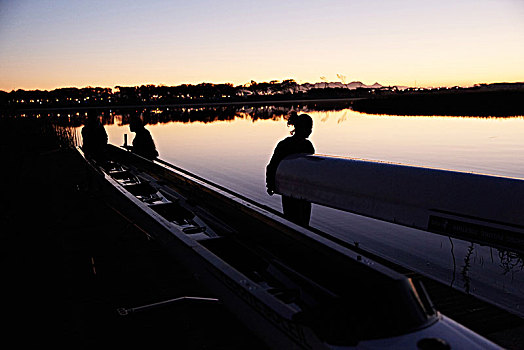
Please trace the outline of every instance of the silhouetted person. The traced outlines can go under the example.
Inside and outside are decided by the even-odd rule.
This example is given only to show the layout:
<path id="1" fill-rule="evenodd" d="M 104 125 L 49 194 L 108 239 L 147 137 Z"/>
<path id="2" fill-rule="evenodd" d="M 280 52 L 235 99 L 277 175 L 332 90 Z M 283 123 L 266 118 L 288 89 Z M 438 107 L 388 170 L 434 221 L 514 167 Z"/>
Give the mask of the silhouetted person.
<path id="1" fill-rule="evenodd" d="M 133 117 L 130 121 L 129 127 L 131 132 L 135 132 L 135 136 L 132 142 L 132 146 L 131 150 L 135 153 L 149 159 L 155 159 L 158 155 L 154 142 L 150 133 L 147 129 L 145 129 L 143 121 L 138 117 Z"/>
<path id="2" fill-rule="evenodd" d="M 97 112 L 89 109 L 87 122 L 81 131 L 82 137 L 82 149 L 86 155 L 90 156 L 94 158 L 99 158 L 103 156 L 107 146 L 108 138 L 106 131 L 99 119 Z"/>
<path id="3" fill-rule="evenodd" d="M 286 124 L 294 126 L 294 130 L 290 131 L 292 136 L 286 138 L 278 143 L 276 147 L 273 155 L 266 169 L 266 181 L 267 191 L 269 195 L 275 194 L 275 177 L 278 166 L 282 159 L 290 155 L 303 153 L 308 154 L 316 153 L 312 144 L 307 138 L 311 135 L 313 122 L 311 117 L 306 114 L 297 115 L 296 111 L 291 113 Z M 290 220 L 301 225 L 308 226 L 311 213 L 311 202 L 282 195 L 282 205 L 284 216 Z"/>

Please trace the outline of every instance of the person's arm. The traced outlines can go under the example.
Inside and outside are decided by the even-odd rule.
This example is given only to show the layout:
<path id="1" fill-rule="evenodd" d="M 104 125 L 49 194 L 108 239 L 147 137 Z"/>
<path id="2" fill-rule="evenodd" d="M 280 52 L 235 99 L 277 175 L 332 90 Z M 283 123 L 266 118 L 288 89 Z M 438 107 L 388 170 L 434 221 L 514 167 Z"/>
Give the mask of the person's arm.
<path id="1" fill-rule="evenodd" d="M 158 152 L 155 144 L 151 134 L 150 135 L 150 131 L 148 134 L 147 143 L 146 141 L 147 147 L 146 145 L 149 155 L 149 157 L 153 159 L 157 157 L 158 157 Z"/>
<path id="2" fill-rule="evenodd" d="M 266 181 L 267 193 L 272 196 L 275 192 L 275 181 L 276 171 L 280 162 L 282 159 L 282 143 L 277 144 L 277 145 L 270 161 L 266 168 Z"/>
<path id="3" fill-rule="evenodd" d="M 313 154 L 315 153 L 315 150 L 313 144 L 312 145 L 311 141 L 309 142 L 310 146 L 310 153 Z"/>

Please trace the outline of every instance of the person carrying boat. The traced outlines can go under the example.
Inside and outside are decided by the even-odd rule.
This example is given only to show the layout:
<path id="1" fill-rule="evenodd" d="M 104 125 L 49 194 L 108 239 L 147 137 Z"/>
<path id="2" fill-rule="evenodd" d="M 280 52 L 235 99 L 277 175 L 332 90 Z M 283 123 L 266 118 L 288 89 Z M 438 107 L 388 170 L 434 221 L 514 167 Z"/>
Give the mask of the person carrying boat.
<path id="1" fill-rule="evenodd" d="M 288 126 L 292 125 L 295 128 L 290 132 L 292 136 L 286 138 L 278 143 L 270 161 L 266 168 L 266 181 L 267 193 L 272 196 L 275 192 L 275 177 L 278 166 L 283 159 L 289 155 L 302 153 L 309 154 L 316 153 L 311 141 L 307 139 L 310 135 L 312 131 L 313 122 L 311 117 L 306 114 L 299 115 L 295 112 L 291 112 L 287 122 Z M 291 221 L 301 225 L 308 226 L 309 224 L 311 212 L 311 203 L 305 200 L 290 197 L 282 195 L 282 206 L 284 216 Z"/>
<path id="2" fill-rule="evenodd" d="M 98 113 L 92 109 L 87 112 L 88 117 L 85 126 L 81 129 L 82 141 L 82 149 L 85 154 L 93 158 L 99 158 L 103 156 L 108 142 L 108 137 L 105 129 L 99 119 Z"/>
<path id="3" fill-rule="evenodd" d="M 144 124 L 141 118 L 136 116 L 131 118 L 129 125 L 131 132 L 135 132 L 135 136 L 132 142 L 132 147 L 130 147 L 131 151 L 139 155 L 148 159 L 155 159 L 158 155 L 155 144 L 150 133 L 144 126 Z"/>

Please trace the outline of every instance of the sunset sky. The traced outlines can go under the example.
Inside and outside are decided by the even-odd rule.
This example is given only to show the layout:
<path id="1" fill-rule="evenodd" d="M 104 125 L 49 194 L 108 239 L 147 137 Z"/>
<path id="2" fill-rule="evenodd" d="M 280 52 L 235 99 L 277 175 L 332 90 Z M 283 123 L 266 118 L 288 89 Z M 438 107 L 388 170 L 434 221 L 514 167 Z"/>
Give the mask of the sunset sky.
<path id="1" fill-rule="evenodd" d="M 321 1 L 297 0 L 214 1 L 202 0 L 166 1 L 82 0 L 0 0 L 0 90 L 31 89 L 49 90 L 61 87 L 159 85 L 197 84 L 202 82 L 244 84 L 254 80 L 258 82 L 293 78 L 299 83 L 327 81 L 361 81 L 366 84 L 422 86 L 468 86 L 479 83 L 524 81 L 524 0 L 446 0 L 432 1 L 410 0 L 343 0 Z"/>

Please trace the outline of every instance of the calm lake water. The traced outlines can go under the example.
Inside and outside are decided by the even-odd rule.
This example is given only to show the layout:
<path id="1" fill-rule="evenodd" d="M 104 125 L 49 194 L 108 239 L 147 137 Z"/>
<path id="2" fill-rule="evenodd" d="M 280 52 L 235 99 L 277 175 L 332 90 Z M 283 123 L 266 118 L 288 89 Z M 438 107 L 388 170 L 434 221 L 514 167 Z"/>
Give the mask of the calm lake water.
<path id="1" fill-rule="evenodd" d="M 280 196 L 268 196 L 265 190 L 265 168 L 278 141 L 288 136 L 290 131 L 283 117 L 291 109 L 310 114 L 315 122 L 310 139 L 319 154 L 353 157 L 368 159 L 524 178 L 524 117 L 493 118 L 461 117 L 384 116 L 360 114 L 344 106 L 336 108 L 310 104 L 288 106 L 226 107 L 187 109 L 176 108 L 145 111 L 150 122 L 146 127 L 152 133 L 160 158 L 280 211 Z M 348 242 L 358 242 L 360 247 L 459 289 L 495 303 L 524 317 L 524 284 L 523 257 L 519 254 L 391 224 L 332 209 L 313 205 L 311 225 Z M 130 132 L 126 121 L 128 111 L 105 111 L 105 125 L 111 144 L 122 145 L 126 133 L 130 143 L 134 134 Z"/>

